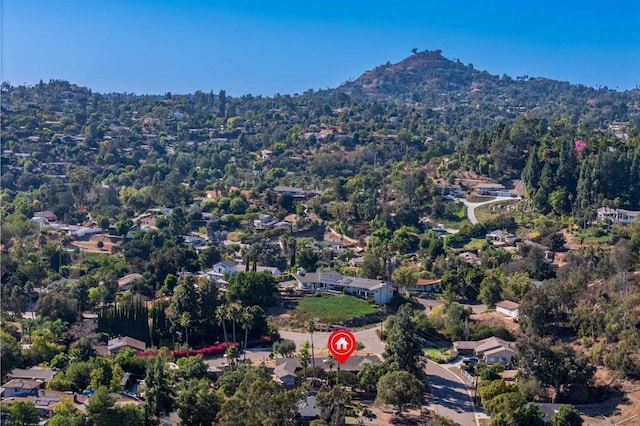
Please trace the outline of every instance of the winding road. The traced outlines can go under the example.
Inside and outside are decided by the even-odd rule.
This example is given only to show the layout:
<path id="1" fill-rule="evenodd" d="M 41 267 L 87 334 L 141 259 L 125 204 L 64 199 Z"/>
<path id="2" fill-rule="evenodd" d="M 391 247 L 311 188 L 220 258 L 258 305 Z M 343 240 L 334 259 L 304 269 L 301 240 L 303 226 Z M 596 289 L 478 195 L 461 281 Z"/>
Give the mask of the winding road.
<path id="1" fill-rule="evenodd" d="M 521 197 L 495 197 L 494 199 L 486 201 L 480 202 L 469 202 L 465 199 L 462 200 L 462 203 L 466 206 L 467 210 L 467 216 L 472 224 L 477 224 L 479 223 L 475 215 L 475 208 L 488 204 L 502 201 L 513 200 L 519 200 Z"/>

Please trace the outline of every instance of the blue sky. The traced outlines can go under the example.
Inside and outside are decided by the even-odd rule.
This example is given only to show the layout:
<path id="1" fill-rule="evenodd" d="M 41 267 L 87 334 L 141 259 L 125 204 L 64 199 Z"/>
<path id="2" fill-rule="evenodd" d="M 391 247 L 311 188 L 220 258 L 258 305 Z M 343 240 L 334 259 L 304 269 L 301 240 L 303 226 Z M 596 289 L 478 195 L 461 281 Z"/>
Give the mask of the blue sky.
<path id="1" fill-rule="evenodd" d="M 452 1 L 416 0 L 269 1 L 165 0 L 2 0 L 1 80 L 17 84 L 31 84 L 52 78 L 65 79 L 99 92 L 180 93 L 226 89 L 230 95 L 292 93 L 310 89 L 333 87 L 387 61 L 397 62 L 410 55 L 412 48 L 431 50 L 441 49 L 445 57 L 458 59 L 494 74 L 541 76 L 597 87 L 602 86 L 622 90 L 640 86 L 640 0 L 620 0 L 615 2 L 562 0 L 515 1 L 489 0 Z"/>

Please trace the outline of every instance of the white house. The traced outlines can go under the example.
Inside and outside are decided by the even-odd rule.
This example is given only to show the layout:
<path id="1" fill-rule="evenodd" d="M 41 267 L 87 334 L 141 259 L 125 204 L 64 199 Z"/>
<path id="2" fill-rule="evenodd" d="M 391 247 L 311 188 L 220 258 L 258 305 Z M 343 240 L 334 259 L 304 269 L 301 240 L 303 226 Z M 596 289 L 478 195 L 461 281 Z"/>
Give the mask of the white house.
<path id="1" fill-rule="evenodd" d="M 504 300 L 496 303 L 496 311 L 515 319 L 517 319 L 519 314 L 519 304 L 508 300 Z"/>
<path id="2" fill-rule="evenodd" d="M 494 230 L 487 234 L 486 233 L 486 238 L 491 241 L 496 242 L 500 242 L 508 244 L 513 244 L 517 241 L 517 237 L 513 234 L 505 231 L 499 230 Z"/>
<path id="3" fill-rule="evenodd" d="M 368 299 L 373 299 L 376 304 L 385 304 L 390 302 L 393 296 L 394 288 L 389 284 L 384 281 L 357 277 L 351 277 L 345 276 L 333 271 L 307 273 L 301 272 L 292 275 L 298 283 L 298 290 L 333 291 L 344 291 L 349 294 Z"/>
<path id="4" fill-rule="evenodd" d="M 606 207 L 602 207 L 597 210 L 597 220 L 601 222 L 609 222 L 624 224 L 630 224 L 636 221 L 639 214 L 640 216 L 640 211 L 636 211 L 621 209 L 617 209 Z"/>
<path id="5" fill-rule="evenodd" d="M 213 265 L 213 274 L 216 274 L 222 276 L 227 273 L 232 275 L 236 272 L 236 268 L 237 264 L 234 260 L 224 260 Z"/>
<path id="6" fill-rule="evenodd" d="M 250 271 L 252 270 L 252 265 L 247 266 L 246 264 L 239 264 L 234 261 L 230 260 L 224 260 L 226 261 L 219 262 L 214 265 L 212 271 L 209 273 L 214 277 L 222 277 L 226 274 L 233 275 L 239 272 Z M 282 275 L 282 271 L 281 271 L 276 267 L 260 266 L 256 266 L 256 272 L 269 272 L 272 276 L 277 277 Z"/>

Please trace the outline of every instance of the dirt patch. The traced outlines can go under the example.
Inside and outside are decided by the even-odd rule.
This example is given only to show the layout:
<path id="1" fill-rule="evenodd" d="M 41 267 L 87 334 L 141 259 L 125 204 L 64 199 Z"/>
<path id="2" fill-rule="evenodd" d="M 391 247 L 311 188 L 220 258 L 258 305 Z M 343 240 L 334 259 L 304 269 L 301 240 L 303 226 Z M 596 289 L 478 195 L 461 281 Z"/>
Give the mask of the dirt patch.
<path id="1" fill-rule="evenodd" d="M 87 241 L 74 241 L 71 246 L 77 247 L 84 252 L 91 253 L 98 253 L 111 254 L 113 245 L 114 246 L 118 244 L 114 243 L 108 238 L 101 235 L 94 235 Z M 98 248 L 98 242 L 102 240 L 103 246 L 102 248 Z"/>

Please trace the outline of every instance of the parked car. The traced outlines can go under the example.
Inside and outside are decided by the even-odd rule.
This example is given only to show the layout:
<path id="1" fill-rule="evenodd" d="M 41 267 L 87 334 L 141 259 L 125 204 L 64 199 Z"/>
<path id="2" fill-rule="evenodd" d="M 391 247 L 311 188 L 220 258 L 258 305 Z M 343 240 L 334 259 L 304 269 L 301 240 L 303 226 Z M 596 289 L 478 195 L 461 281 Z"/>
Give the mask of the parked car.
<path id="1" fill-rule="evenodd" d="M 464 357 L 462 361 L 463 364 L 477 364 L 481 361 L 476 357 Z"/>

